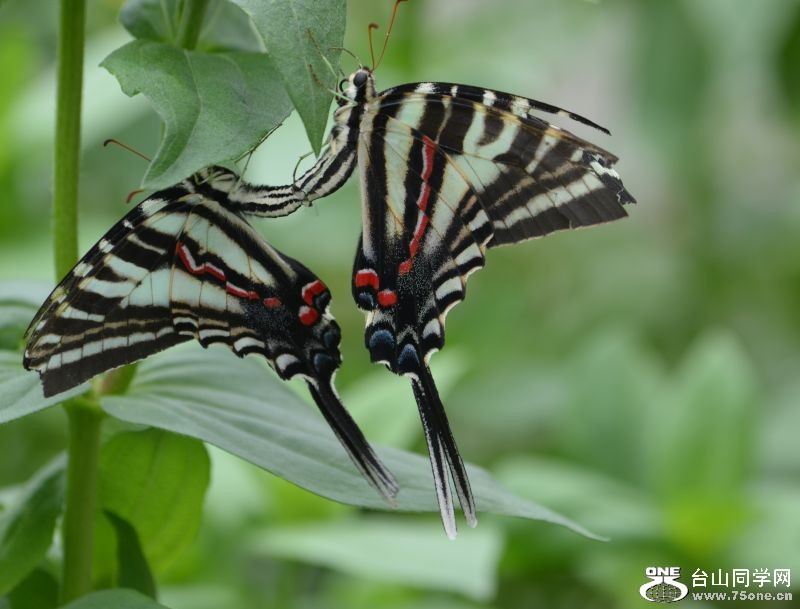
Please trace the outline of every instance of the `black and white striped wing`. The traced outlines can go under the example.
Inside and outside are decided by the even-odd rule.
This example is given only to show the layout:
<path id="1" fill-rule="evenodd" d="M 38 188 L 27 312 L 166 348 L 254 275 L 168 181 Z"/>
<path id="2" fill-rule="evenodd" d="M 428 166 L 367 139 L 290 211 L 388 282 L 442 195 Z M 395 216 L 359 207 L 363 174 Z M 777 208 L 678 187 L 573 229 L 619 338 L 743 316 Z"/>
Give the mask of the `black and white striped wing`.
<path id="1" fill-rule="evenodd" d="M 481 211 L 475 194 L 462 174 L 446 158 L 430 138 L 385 130 L 366 140 L 359 153 L 363 193 L 368 193 L 362 209 L 364 228 L 354 267 L 353 291 L 358 306 L 367 312 L 366 345 L 373 361 L 385 363 L 393 372 L 410 377 L 426 435 L 443 523 L 449 536 L 454 537 L 456 532 L 448 470 L 452 474 L 461 506 L 470 525 L 476 524 L 475 507 L 467 475 L 427 363 L 429 356 L 443 346 L 445 317 L 449 309 L 463 298 L 467 275 L 483 265 L 486 244 L 492 235 L 489 225 L 477 226 L 474 218 Z"/>
<path id="2" fill-rule="evenodd" d="M 614 155 L 533 115 L 534 111 L 552 112 L 605 131 L 603 128 L 577 115 L 534 100 L 494 91 L 447 83 L 418 83 L 386 90 L 371 102 L 374 112 L 390 114 L 387 129 L 402 132 L 411 129 L 416 135 L 430 138 L 452 163 L 456 164 L 471 185 L 491 223 L 494 235 L 488 246 L 509 244 L 544 235 L 557 230 L 580 227 L 615 220 L 627 215 L 623 206 L 635 202 L 623 185 L 613 166 L 617 159 Z"/>
<path id="3" fill-rule="evenodd" d="M 353 291 L 359 307 L 367 311 L 366 345 L 373 360 L 385 363 L 392 371 L 410 377 L 426 435 L 442 518 L 449 536 L 455 534 L 452 499 L 448 481 L 448 468 L 468 523 L 475 525 L 475 508 L 467 475 L 427 363 L 430 355 L 444 345 L 445 316 L 450 309 L 464 298 L 468 275 L 484 265 L 485 248 L 526 240 L 558 230 L 599 223 L 626 216 L 623 205 L 634 202 L 611 167 L 617 158 L 598 148 L 529 114 L 532 108 L 544 109 L 537 102 L 458 85 L 425 83 L 392 89 L 376 96 L 366 105 L 357 154 L 362 184 L 363 232 L 354 268 Z"/>
<path id="4" fill-rule="evenodd" d="M 74 387 L 102 372 L 143 358 L 191 338 L 179 334 L 173 325 L 169 297 L 169 283 L 175 242 L 187 219 L 189 205 L 181 199 L 188 194 L 184 188 L 178 187 L 147 199 L 130 212 L 96 243 L 53 291 L 30 324 L 24 367 L 39 371 L 45 395 L 50 396 Z"/>
<path id="5" fill-rule="evenodd" d="M 241 357 L 252 353 L 265 357 L 281 378 L 304 377 L 320 410 L 365 478 L 389 501 L 398 491 L 393 477 L 377 457 L 339 399 L 332 381 L 341 361 L 339 352 L 340 330 L 328 311 L 330 293 L 324 284 L 303 265 L 272 248 L 243 218 L 227 209 L 219 192 L 205 185 L 187 181 L 179 187 L 152 196 L 117 224 L 79 263 L 52 294 L 32 323 L 24 365 L 39 372 L 47 395 L 63 391 L 113 367 L 138 360 L 177 343 L 195 338 L 204 346 L 221 342 Z"/>

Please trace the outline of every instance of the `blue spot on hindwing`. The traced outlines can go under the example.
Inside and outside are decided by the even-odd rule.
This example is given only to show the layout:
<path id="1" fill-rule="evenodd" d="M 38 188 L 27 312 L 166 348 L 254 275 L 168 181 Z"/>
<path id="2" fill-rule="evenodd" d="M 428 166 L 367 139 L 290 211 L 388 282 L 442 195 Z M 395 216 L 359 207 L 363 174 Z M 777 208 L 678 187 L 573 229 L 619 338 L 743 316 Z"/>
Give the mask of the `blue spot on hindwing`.
<path id="1" fill-rule="evenodd" d="M 368 336 L 367 345 L 373 362 L 382 361 L 390 362 L 394 359 L 395 349 L 395 341 L 394 334 L 390 331 L 386 329 L 377 329 Z"/>
<path id="2" fill-rule="evenodd" d="M 417 371 L 420 366 L 420 362 L 417 349 L 413 344 L 406 344 L 402 349 L 398 358 L 397 365 L 398 370 L 396 371 L 400 374 Z"/>
<path id="3" fill-rule="evenodd" d="M 337 348 L 340 343 L 341 337 L 341 333 L 337 325 L 333 324 L 327 328 L 324 332 L 322 337 L 323 343 L 327 348 L 333 350 Z"/>
<path id="4" fill-rule="evenodd" d="M 331 376 L 338 366 L 338 361 L 326 353 L 318 352 L 313 357 L 314 370 L 323 378 L 329 378 Z"/>

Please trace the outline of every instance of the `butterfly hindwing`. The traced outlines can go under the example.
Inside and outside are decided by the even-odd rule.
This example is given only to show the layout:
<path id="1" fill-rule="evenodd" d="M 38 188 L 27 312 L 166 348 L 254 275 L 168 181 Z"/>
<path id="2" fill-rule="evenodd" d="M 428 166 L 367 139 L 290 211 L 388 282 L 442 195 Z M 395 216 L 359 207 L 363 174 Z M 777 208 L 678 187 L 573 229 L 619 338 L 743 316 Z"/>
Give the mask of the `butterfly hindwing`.
<path id="1" fill-rule="evenodd" d="M 428 445 L 435 485 L 445 528 L 449 536 L 455 536 L 455 522 L 448 478 L 451 472 L 462 508 L 470 525 L 476 524 L 475 507 L 465 469 L 427 364 L 428 356 L 443 346 L 445 315 L 452 306 L 463 298 L 467 276 L 483 264 L 484 245 L 492 233 L 484 231 L 480 241 L 462 218 L 461 210 L 477 203 L 474 192 L 457 167 L 447 162 L 429 137 L 411 137 L 396 131 L 375 132 L 359 153 L 363 191 L 383 202 L 374 204 L 369 198 L 364 205 L 364 230 L 354 266 L 353 290 L 357 303 L 367 312 L 366 345 L 373 361 L 383 362 L 392 370 L 411 379 Z"/>
<path id="2" fill-rule="evenodd" d="M 171 288 L 171 304 L 176 326 L 181 334 L 194 336 L 205 346 L 218 342 L 225 344 L 240 356 L 256 353 L 266 357 L 281 378 L 288 379 L 298 375 L 304 378 L 321 412 L 361 472 L 386 498 L 391 499 L 397 491 L 396 483 L 377 457 L 342 404 L 333 386 L 334 375 L 341 362 L 339 351 L 340 333 L 338 326 L 329 313 L 330 293 L 325 285 L 305 266 L 272 248 L 243 218 L 226 210 L 217 202 L 208 202 L 196 210 L 176 245 Z"/>

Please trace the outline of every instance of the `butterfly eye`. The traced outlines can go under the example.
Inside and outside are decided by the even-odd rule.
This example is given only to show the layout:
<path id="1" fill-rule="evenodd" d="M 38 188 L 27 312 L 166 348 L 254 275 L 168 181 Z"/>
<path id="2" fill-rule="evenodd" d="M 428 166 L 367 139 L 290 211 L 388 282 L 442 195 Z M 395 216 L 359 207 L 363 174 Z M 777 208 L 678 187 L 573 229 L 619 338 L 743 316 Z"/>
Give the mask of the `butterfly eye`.
<path id="1" fill-rule="evenodd" d="M 355 86 L 359 88 L 363 86 L 366 82 L 368 78 L 368 74 L 365 70 L 357 71 L 353 77 L 352 81 Z"/>

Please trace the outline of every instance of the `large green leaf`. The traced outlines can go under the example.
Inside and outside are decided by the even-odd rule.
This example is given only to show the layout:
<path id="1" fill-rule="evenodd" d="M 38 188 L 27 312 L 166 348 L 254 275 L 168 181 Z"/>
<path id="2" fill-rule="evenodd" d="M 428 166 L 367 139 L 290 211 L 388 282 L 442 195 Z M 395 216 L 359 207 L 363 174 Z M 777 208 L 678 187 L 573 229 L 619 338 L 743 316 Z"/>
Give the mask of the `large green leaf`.
<path id="1" fill-rule="evenodd" d="M 132 590 L 119 588 L 99 591 L 80 598 L 63 607 L 62 609 L 167 609 L 164 605 L 160 604 L 140 593 Z"/>
<path id="2" fill-rule="evenodd" d="M 142 365 L 128 395 L 102 397 L 102 406 L 107 412 L 123 420 L 162 428 L 210 442 L 308 490 L 340 502 L 380 509 L 388 509 L 387 505 L 359 474 L 322 418 L 287 388 L 257 359 L 240 360 L 226 350 L 215 348 L 206 352 L 190 349 L 177 349 L 148 360 Z M 392 448 L 381 448 L 378 453 L 396 476 L 401 489 L 396 500 L 396 508 L 409 511 L 438 511 L 428 458 Z M 468 466 L 478 510 L 556 523 L 588 536 L 593 535 L 573 522 L 541 506 L 511 494 L 482 469 Z"/>
<path id="3" fill-rule="evenodd" d="M 105 515 L 113 527 L 116 535 L 117 547 L 118 586 L 134 589 L 152 598 L 156 599 L 156 586 L 147 561 L 144 555 L 138 535 L 134 527 L 126 520 L 106 509 Z"/>
<path id="4" fill-rule="evenodd" d="M 61 511 L 63 500 L 64 484 L 63 459 L 58 459 L 40 470 L 24 487 L 17 498 L 0 516 L 0 596 L 11 589 L 35 568 L 45 555 L 52 542 L 57 517 Z"/>
<path id="5" fill-rule="evenodd" d="M 159 430 L 150 430 L 120 433 L 103 445 L 100 464 L 99 494 L 102 508 L 129 522 L 135 529 L 144 552 L 155 571 L 167 567 L 181 551 L 193 541 L 201 521 L 203 498 L 208 484 L 210 465 L 207 453 L 202 443 L 192 439 Z"/>
<path id="6" fill-rule="evenodd" d="M 331 69 L 338 66 L 339 51 L 333 48 L 342 46 L 344 37 L 346 17 L 346 0 L 329 0 L 323 3 L 316 0 L 232 0 L 248 14 L 255 24 L 281 76 L 284 85 L 305 126 L 311 145 L 316 153 L 320 150 L 332 98 L 331 91 L 335 89 L 338 77 Z"/>
<path id="7" fill-rule="evenodd" d="M 168 187 L 210 164 L 239 158 L 253 148 L 288 116 L 292 105 L 267 54 L 234 52 L 213 54 L 183 50 L 166 44 L 147 40 L 137 40 L 117 49 L 100 64 L 116 77 L 123 91 L 130 96 L 141 93 L 150 100 L 165 124 L 163 140 L 143 180 L 143 187 L 155 189 Z"/>
<path id="8" fill-rule="evenodd" d="M 37 372 L 27 371 L 22 367 L 22 353 L 15 351 L 0 350 L 0 424 L 19 418 L 64 401 L 70 397 L 83 393 L 87 388 L 87 383 L 68 391 L 48 398 L 44 397 L 41 383 Z"/>
<path id="9" fill-rule="evenodd" d="M 502 542 L 501 532 L 495 527 L 485 526 L 463 533 L 456 545 L 440 534 L 438 525 L 416 521 L 371 519 L 346 522 L 285 527 L 270 527 L 264 533 L 253 536 L 252 548 L 257 553 L 319 565 L 361 577 L 386 582 L 460 593 L 481 600 L 489 599 L 495 591 L 496 575 Z"/>

